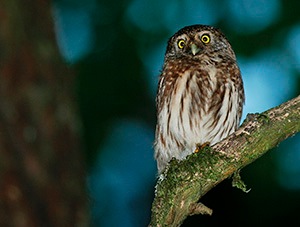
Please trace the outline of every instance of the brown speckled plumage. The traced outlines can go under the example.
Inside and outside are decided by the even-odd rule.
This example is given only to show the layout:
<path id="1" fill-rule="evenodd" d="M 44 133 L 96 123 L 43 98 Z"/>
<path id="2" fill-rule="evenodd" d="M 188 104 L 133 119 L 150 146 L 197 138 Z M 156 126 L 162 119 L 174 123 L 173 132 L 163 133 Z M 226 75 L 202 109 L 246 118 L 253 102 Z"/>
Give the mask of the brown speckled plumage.
<path id="1" fill-rule="evenodd" d="M 158 171 L 162 172 L 165 167 L 172 157 L 182 159 L 196 150 L 196 144 L 203 144 L 208 142 L 212 145 L 218 142 L 236 130 L 240 121 L 244 99 L 244 93 L 243 84 L 239 68 L 237 65 L 235 55 L 229 43 L 223 34 L 218 30 L 210 26 L 198 25 L 194 25 L 183 28 L 171 37 L 168 43 L 163 69 L 160 77 L 156 102 L 157 102 L 157 120 L 155 144 L 155 158 L 157 159 Z"/>

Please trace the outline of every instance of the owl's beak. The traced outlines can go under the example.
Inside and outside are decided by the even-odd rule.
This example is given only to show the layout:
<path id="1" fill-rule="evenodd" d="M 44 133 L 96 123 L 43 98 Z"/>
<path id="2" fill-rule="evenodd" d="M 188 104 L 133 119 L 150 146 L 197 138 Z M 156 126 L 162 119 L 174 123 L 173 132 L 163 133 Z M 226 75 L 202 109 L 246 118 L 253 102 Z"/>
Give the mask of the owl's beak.
<path id="1" fill-rule="evenodd" d="M 196 44 L 192 43 L 190 47 L 191 49 L 191 51 L 194 56 L 201 50 Z"/>

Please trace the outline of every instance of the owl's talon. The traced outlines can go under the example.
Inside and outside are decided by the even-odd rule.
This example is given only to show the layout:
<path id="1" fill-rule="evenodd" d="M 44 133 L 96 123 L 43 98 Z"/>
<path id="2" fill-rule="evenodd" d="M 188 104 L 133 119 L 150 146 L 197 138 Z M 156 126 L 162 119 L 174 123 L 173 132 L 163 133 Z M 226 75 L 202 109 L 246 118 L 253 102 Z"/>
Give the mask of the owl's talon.
<path id="1" fill-rule="evenodd" d="M 210 146 L 210 142 L 206 142 L 202 144 L 198 143 L 196 144 L 196 148 L 194 152 L 195 153 L 197 153 L 204 148 Z"/>

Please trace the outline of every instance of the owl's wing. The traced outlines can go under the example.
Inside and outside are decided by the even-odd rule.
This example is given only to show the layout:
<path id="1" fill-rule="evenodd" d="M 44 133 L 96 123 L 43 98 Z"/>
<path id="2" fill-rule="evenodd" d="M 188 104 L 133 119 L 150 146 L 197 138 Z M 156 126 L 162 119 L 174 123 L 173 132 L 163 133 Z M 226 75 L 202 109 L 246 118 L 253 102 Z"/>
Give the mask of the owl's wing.
<path id="1" fill-rule="evenodd" d="M 159 111 L 162 105 L 162 99 L 165 87 L 165 78 L 161 73 L 159 80 L 157 92 L 156 99 L 156 108 L 159 113 Z"/>

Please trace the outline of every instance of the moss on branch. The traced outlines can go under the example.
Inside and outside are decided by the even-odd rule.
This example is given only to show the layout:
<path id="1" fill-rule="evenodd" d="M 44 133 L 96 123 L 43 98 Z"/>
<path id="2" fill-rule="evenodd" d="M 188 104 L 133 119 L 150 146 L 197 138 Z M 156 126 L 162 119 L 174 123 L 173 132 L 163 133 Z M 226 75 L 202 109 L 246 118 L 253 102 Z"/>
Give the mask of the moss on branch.
<path id="1" fill-rule="evenodd" d="M 266 111 L 260 114 L 250 114 L 239 129 L 232 135 L 212 147 L 205 147 L 198 152 L 188 156 L 186 160 L 180 161 L 173 159 L 158 181 L 156 187 L 156 194 L 152 206 L 152 214 L 150 226 L 180 226 L 187 216 L 195 214 L 212 214 L 211 210 L 198 202 L 201 197 L 218 184 L 258 158 L 272 148 L 276 146 L 282 141 L 300 131 L 300 96 L 299 96 L 279 106 Z"/>

